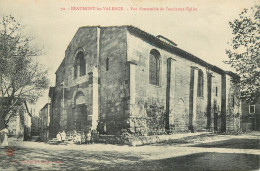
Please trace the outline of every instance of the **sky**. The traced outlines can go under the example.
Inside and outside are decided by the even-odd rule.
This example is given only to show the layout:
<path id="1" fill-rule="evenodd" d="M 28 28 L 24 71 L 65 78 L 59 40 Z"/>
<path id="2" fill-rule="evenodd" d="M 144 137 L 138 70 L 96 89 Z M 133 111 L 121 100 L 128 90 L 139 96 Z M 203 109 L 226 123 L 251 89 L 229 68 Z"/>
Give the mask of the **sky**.
<path id="1" fill-rule="evenodd" d="M 45 54 L 38 57 L 38 61 L 47 67 L 51 86 L 55 86 L 55 72 L 60 64 L 65 55 L 65 50 L 79 27 L 98 25 L 103 26 L 126 25 L 133 25 L 153 35 L 162 35 L 178 44 L 178 47 L 212 64 L 220 67 L 226 70 L 233 70 L 222 61 L 227 60 L 225 49 L 230 48 L 228 44 L 232 37 L 232 31 L 229 26 L 229 21 L 233 21 L 243 9 L 252 7 L 258 1 L 252 0 L 152 0 L 149 1 L 145 0 L 59 0 L 55 1 L 51 0 L 0 0 L 0 15 L 12 15 L 21 22 L 25 27 L 25 34 L 32 36 L 35 38 L 33 43 L 40 47 L 44 47 Z M 37 113 L 48 101 L 48 90 L 46 90 L 43 97 L 39 99 L 35 107 Z M 88 10 L 70 10 L 75 7 L 87 7 Z M 119 7 L 123 10 L 104 10 L 108 7 Z M 157 11 L 145 11 L 144 8 L 149 8 L 160 9 Z M 137 8 L 134 12 L 133 8 Z"/>

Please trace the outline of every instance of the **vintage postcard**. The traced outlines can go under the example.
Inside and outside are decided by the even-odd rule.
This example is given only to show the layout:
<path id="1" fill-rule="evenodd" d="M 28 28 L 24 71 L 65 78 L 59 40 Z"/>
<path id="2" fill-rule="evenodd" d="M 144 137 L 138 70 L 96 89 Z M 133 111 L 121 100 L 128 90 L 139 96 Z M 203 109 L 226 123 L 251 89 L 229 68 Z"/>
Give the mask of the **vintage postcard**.
<path id="1" fill-rule="evenodd" d="M 0 170 L 182 170 L 260 170 L 260 112 L 259 91 L 260 75 L 259 40 L 260 12 L 259 1 L 233 0 L 213 0 L 209 1 L 199 0 L 188 1 L 176 0 L 56 0 L 0 0 L 0 113 Z"/>

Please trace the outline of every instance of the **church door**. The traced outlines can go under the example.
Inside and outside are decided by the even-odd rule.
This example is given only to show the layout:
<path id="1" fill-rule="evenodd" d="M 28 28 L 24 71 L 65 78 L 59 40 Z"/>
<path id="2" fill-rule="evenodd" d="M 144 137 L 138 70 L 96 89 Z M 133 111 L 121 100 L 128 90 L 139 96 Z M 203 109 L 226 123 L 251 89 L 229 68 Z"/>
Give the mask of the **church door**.
<path id="1" fill-rule="evenodd" d="M 74 118 L 74 128 L 78 131 L 85 131 L 87 127 L 87 106 L 85 104 L 82 104 L 75 106 L 73 110 Z"/>

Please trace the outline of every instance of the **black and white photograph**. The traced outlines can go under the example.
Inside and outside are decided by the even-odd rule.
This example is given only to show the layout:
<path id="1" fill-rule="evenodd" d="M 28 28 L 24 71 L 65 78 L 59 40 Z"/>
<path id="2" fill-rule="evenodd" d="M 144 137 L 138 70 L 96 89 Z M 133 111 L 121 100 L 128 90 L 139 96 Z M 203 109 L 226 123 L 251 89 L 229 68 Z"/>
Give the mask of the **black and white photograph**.
<path id="1" fill-rule="evenodd" d="M 194 171 L 233 170 L 237 171 L 260 170 L 260 4 L 258 0 L 149 0 L 4 0 L 0 0 L 0 170 L 120 170 L 145 170 Z"/>

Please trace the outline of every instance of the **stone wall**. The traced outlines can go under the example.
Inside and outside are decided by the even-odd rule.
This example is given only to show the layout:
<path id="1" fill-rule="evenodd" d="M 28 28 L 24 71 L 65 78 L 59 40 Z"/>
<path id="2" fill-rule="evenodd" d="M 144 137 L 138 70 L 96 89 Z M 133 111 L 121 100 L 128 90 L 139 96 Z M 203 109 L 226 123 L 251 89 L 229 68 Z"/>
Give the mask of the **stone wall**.
<path id="1" fill-rule="evenodd" d="M 209 121 L 210 121 L 208 129 L 211 131 L 221 132 L 221 106 L 222 88 L 221 83 L 222 79 L 222 75 L 217 73 L 212 73 L 212 77 L 211 94 L 211 100 Z"/>
<path id="2" fill-rule="evenodd" d="M 230 107 L 230 98 L 233 91 L 229 76 L 223 75 L 224 71 L 215 72 L 198 62 L 193 62 L 179 53 L 170 50 L 130 30 L 125 26 L 120 27 L 83 27 L 78 30 L 69 45 L 65 53 L 65 57 L 60 66 L 56 72 L 56 85 L 51 94 L 52 99 L 51 106 L 52 114 L 51 118 L 52 136 L 56 135 L 57 131 L 65 130 L 70 131 L 75 129 L 75 113 L 83 113 L 82 117 L 83 131 L 87 131 L 97 128 L 100 134 L 119 135 L 126 131 L 131 134 L 136 135 L 142 135 L 163 134 L 167 132 L 182 132 L 206 130 L 217 131 L 226 129 L 230 130 L 232 124 L 237 126 L 237 120 L 232 119 L 234 115 L 234 110 L 238 107 Z M 149 55 L 152 49 L 158 51 L 160 55 L 160 60 L 159 85 L 153 85 L 149 83 Z M 80 51 L 84 53 L 84 58 L 86 61 L 86 73 L 85 75 L 74 78 L 74 67 L 76 55 Z M 199 73 L 202 73 L 203 79 L 203 91 L 198 93 L 198 84 Z"/>
<path id="3" fill-rule="evenodd" d="M 111 28 L 88 27 L 84 27 L 79 29 L 70 43 L 66 51 L 65 57 L 56 73 L 56 85 L 52 100 L 52 111 L 53 115 L 52 130 L 54 130 L 52 136 L 54 136 L 58 131 L 65 130 L 69 131 L 75 129 L 74 122 L 73 124 L 76 103 L 78 94 L 83 94 L 84 98 L 79 98 L 81 102 L 86 105 L 85 115 L 87 120 L 85 130 L 85 132 L 96 127 L 90 128 L 91 124 L 93 127 L 93 116 L 95 112 L 97 116 L 95 119 L 99 119 L 99 123 L 98 127 L 100 132 L 111 134 L 116 134 L 127 127 L 127 120 L 129 112 L 129 79 L 128 64 L 126 61 L 126 32 L 124 27 Z M 74 79 L 74 68 L 76 53 L 83 50 L 86 63 L 86 75 Z M 94 104 L 95 99 L 98 101 Z M 65 101 L 63 103 L 63 97 Z"/>
<path id="4" fill-rule="evenodd" d="M 173 60 L 171 65 L 175 69 L 171 69 L 171 91 L 169 109 L 169 119 L 170 129 L 174 132 L 182 132 L 189 131 L 190 109 L 190 91 L 191 67 L 196 67 L 202 70 L 204 75 L 204 82 L 203 97 L 196 97 L 196 115 L 193 123 L 196 127 L 197 130 L 205 129 L 207 125 L 207 79 L 206 68 L 201 66 L 200 65 L 168 52 L 152 44 L 152 43 L 138 37 L 130 32 L 127 35 L 128 53 L 127 57 L 129 61 L 136 64 L 135 69 L 135 78 L 133 82 L 135 83 L 135 92 L 134 94 L 135 98 L 133 104 L 130 104 L 130 118 L 129 120 L 131 133 L 132 132 L 139 134 L 159 134 L 165 132 L 165 128 L 167 123 L 166 115 L 167 101 L 167 59 L 172 58 Z M 149 54 L 152 49 L 158 50 L 161 56 L 161 62 L 160 85 L 158 86 L 149 84 Z"/>
<path id="5" fill-rule="evenodd" d="M 92 115 L 92 106 L 93 101 L 88 99 L 92 99 L 93 95 L 92 93 L 94 76 L 93 78 L 93 71 L 97 65 L 97 27 L 81 27 L 77 32 L 71 41 L 69 45 L 66 50 L 64 59 L 59 67 L 56 72 L 56 85 L 54 90 L 52 94 L 52 104 L 51 108 L 52 112 L 52 123 L 50 123 L 51 129 L 51 137 L 55 137 L 58 131 L 64 130 L 69 131 L 75 129 L 74 116 L 75 111 L 78 104 L 83 103 L 85 104 L 84 119 L 89 119 L 85 122 L 86 126 L 84 127 L 85 131 L 90 130 L 91 123 L 92 121 L 90 116 Z M 74 68 L 76 55 L 80 51 L 84 53 L 84 58 L 86 61 L 86 74 L 82 76 L 77 75 L 77 78 L 74 77 Z"/>
<path id="6" fill-rule="evenodd" d="M 233 83 L 233 79 L 231 76 L 227 75 L 226 84 L 227 85 L 226 90 L 227 109 L 226 112 L 226 132 L 237 132 L 241 131 L 240 128 L 240 123 L 242 115 L 241 113 L 241 109 L 240 96 L 240 92 L 238 87 Z"/>
<path id="7" fill-rule="evenodd" d="M 51 104 L 50 125 L 50 138 L 54 138 L 58 132 L 59 131 L 61 130 L 60 125 L 60 119 L 61 113 L 60 115 L 61 107 L 61 101 L 59 97 L 58 95 L 59 91 L 58 92 L 57 88 L 53 87 L 52 89 L 51 87 L 51 92 L 50 96 L 51 100 Z"/>
<path id="8" fill-rule="evenodd" d="M 99 130 L 101 133 L 108 134 L 120 134 L 120 131 L 127 128 L 127 119 L 129 115 L 129 102 L 130 98 L 129 91 L 129 65 L 126 60 L 126 54 L 127 56 L 126 47 L 126 27 L 105 27 L 100 29 L 100 47 L 99 70 L 100 84 L 99 91 L 100 103 L 99 107 L 100 109 Z"/>

